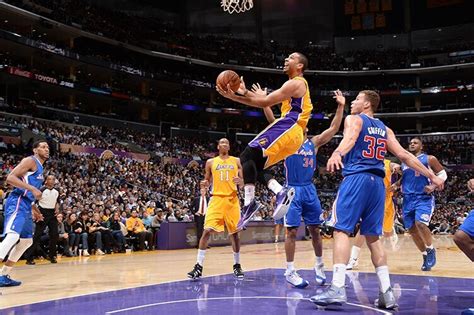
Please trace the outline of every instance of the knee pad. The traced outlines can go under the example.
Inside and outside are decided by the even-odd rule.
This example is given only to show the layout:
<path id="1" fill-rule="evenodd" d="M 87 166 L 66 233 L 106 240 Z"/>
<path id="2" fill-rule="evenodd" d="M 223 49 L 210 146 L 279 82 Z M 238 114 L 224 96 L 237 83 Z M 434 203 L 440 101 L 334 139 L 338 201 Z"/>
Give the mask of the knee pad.
<path id="1" fill-rule="evenodd" d="M 11 232 L 7 233 L 3 241 L 1 242 L 0 247 L 0 260 L 3 260 L 18 242 L 20 238 L 19 234 Z"/>
<path id="2" fill-rule="evenodd" d="M 20 259 L 23 254 L 33 243 L 33 239 L 31 238 L 21 238 L 19 242 L 16 245 L 11 251 L 8 260 L 11 261 L 16 262 Z"/>

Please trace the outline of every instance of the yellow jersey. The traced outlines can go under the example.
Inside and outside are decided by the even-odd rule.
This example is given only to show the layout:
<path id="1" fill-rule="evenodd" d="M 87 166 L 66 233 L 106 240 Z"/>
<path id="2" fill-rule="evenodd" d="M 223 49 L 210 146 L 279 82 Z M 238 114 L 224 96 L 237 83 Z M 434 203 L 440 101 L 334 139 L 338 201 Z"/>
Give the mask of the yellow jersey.
<path id="1" fill-rule="evenodd" d="M 390 167 L 391 160 L 384 159 L 384 165 L 385 171 L 384 184 L 386 191 L 386 198 L 390 198 L 393 196 L 393 192 L 390 191 L 392 174 Z"/>
<path id="2" fill-rule="evenodd" d="M 236 157 L 230 156 L 224 160 L 218 156 L 213 159 L 211 168 L 212 178 L 212 185 L 211 194 L 217 196 L 229 196 L 236 195 L 237 191 L 237 185 L 233 182 L 233 178 L 238 176 L 238 166 Z"/>
<path id="3" fill-rule="evenodd" d="M 306 91 L 303 97 L 298 98 L 292 97 L 290 99 L 282 101 L 281 112 L 281 117 L 290 117 L 295 119 L 298 125 L 305 129 L 310 118 L 313 107 L 310 96 L 309 87 L 307 81 L 302 77 L 297 76 L 291 80 L 300 80 L 304 82 L 306 87 Z"/>

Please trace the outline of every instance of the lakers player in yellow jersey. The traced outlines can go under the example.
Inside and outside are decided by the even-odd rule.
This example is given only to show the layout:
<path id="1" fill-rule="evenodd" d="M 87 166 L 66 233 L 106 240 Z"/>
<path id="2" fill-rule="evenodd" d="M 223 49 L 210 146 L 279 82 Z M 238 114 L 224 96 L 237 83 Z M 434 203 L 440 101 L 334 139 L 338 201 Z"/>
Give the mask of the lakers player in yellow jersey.
<path id="1" fill-rule="evenodd" d="M 219 155 L 206 161 L 205 170 L 205 178 L 201 183 L 201 187 L 206 189 L 210 188 L 211 196 L 207 210 L 205 214 L 204 231 L 200 240 L 196 263 L 192 271 L 187 274 L 189 278 L 196 279 L 202 277 L 203 262 L 208 244 L 210 235 L 214 233 L 224 232 L 225 227 L 231 238 L 234 258 L 233 273 L 238 278 L 243 278 L 244 275 L 240 263 L 240 242 L 237 225 L 240 218 L 240 208 L 238 195 L 237 191 L 239 187 L 243 185 L 242 174 L 242 167 L 239 158 L 234 157 L 229 155 L 230 145 L 227 139 L 223 138 L 218 141 L 218 147 Z"/>
<path id="2" fill-rule="evenodd" d="M 242 216 L 238 228 L 243 229 L 260 206 L 255 202 L 255 184 L 258 179 L 268 186 L 276 195 L 276 204 L 274 212 L 274 219 L 280 219 L 285 215 L 294 196 L 295 192 L 294 188 L 282 187 L 270 174 L 266 169 L 293 154 L 300 148 L 304 141 L 304 131 L 311 115 L 312 106 L 308 84 L 303 77 L 304 70 L 308 67 L 308 60 L 303 54 L 295 52 L 286 57 L 283 70 L 290 77 L 280 88 L 268 94 L 262 93 L 262 89 L 249 91 L 241 79 L 241 85 L 236 94 L 230 88 L 217 86 L 217 91 L 223 96 L 237 102 L 250 106 L 260 108 L 270 107 L 281 103 L 281 117 L 273 122 L 251 141 L 240 156 L 242 162 L 245 194 Z"/>
<path id="3" fill-rule="evenodd" d="M 394 231 L 394 224 L 395 210 L 393 200 L 393 193 L 395 189 L 391 182 L 392 176 L 395 173 L 400 173 L 400 165 L 391 161 L 387 159 L 384 159 L 385 177 L 384 176 L 385 196 L 385 206 L 383 222 L 383 233 L 384 237 L 389 238 L 396 243 L 398 241 L 398 237 Z M 351 270 L 358 266 L 358 260 L 360 252 L 362 246 L 365 242 L 365 237 L 361 235 L 359 230 L 356 236 L 351 251 L 351 255 L 348 263 L 346 269 Z"/>

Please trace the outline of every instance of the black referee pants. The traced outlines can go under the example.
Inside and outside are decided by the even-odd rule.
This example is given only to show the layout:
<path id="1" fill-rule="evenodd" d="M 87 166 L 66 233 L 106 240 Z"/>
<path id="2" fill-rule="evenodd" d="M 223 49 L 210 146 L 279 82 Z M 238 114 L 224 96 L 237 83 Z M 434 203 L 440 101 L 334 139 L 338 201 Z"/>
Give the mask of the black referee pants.
<path id="1" fill-rule="evenodd" d="M 32 246 L 26 251 L 25 256 L 26 260 L 33 260 L 38 247 L 41 243 L 41 237 L 43 234 L 46 227 L 47 226 L 49 230 L 49 249 L 48 256 L 51 258 L 57 256 L 57 242 L 59 237 L 58 230 L 58 222 L 55 213 L 55 209 L 47 209 L 38 207 L 44 218 L 43 221 L 36 222 L 35 229 Z"/>

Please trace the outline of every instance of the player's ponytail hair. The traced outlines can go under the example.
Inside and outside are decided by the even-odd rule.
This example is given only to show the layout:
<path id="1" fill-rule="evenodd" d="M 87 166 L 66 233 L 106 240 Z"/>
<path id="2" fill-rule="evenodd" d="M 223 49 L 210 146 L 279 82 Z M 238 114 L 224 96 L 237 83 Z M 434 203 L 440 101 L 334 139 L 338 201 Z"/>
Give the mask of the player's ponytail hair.
<path id="1" fill-rule="evenodd" d="M 373 112 L 376 112 L 380 103 L 380 97 L 378 93 L 376 91 L 372 90 L 364 90 L 359 92 L 362 93 L 365 95 L 366 100 L 370 102 L 371 106 Z"/>

